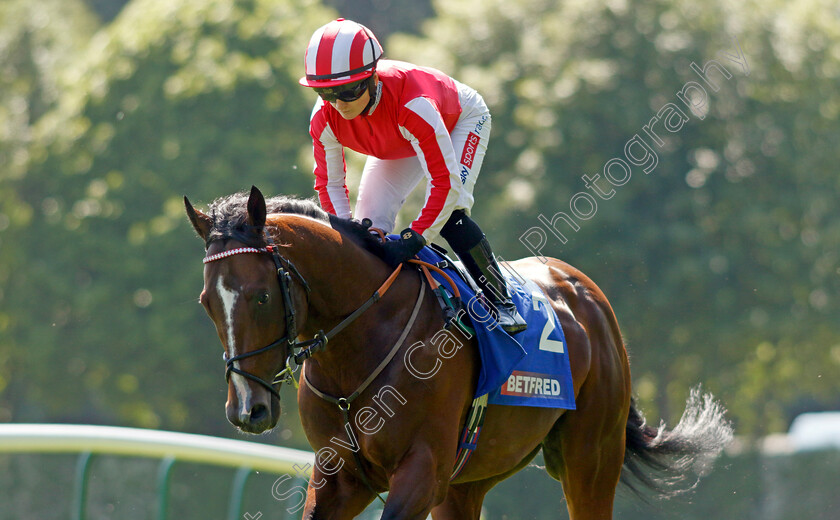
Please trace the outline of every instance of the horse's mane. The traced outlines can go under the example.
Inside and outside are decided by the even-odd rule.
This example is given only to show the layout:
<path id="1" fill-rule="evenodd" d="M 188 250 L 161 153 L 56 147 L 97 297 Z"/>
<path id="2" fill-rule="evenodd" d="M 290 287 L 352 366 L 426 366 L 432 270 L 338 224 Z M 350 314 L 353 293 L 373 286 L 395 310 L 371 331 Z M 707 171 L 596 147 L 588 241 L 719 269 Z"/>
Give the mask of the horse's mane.
<path id="1" fill-rule="evenodd" d="M 257 229 L 247 224 L 247 208 L 249 192 L 239 192 L 218 198 L 209 204 L 208 213 L 213 221 L 213 225 L 205 240 L 207 244 L 220 240 L 234 239 L 252 247 L 264 247 L 266 243 L 261 229 Z M 381 258 L 383 249 L 380 241 L 371 234 L 368 229 L 356 220 L 340 218 L 323 210 L 313 198 L 301 198 L 283 195 L 266 198 L 267 214 L 290 214 L 301 215 L 325 222 L 345 236 L 353 240 L 356 244 Z"/>

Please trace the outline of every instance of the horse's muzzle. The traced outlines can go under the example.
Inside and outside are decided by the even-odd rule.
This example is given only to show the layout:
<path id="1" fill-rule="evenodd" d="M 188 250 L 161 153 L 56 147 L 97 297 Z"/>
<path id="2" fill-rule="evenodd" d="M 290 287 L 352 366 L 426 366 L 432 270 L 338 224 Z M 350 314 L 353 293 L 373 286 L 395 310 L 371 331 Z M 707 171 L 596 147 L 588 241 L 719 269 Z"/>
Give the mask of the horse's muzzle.
<path id="1" fill-rule="evenodd" d="M 246 433 L 257 434 L 262 433 L 273 428 L 276 424 L 279 416 L 279 406 L 273 407 L 271 397 L 268 393 L 265 400 L 252 398 L 250 395 L 243 403 L 229 401 L 226 405 L 226 413 L 228 421 L 241 430 Z M 277 407 L 277 411 L 272 409 Z"/>

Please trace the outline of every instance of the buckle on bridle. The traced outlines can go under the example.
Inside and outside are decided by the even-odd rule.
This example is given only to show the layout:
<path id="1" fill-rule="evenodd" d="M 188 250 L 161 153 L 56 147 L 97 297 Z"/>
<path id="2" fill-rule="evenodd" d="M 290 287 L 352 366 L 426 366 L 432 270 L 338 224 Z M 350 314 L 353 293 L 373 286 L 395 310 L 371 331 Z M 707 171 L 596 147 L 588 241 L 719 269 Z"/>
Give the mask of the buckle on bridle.
<path id="1" fill-rule="evenodd" d="M 301 365 L 294 362 L 294 355 L 290 353 L 287 358 L 285 367 L 279 372 L 275 376 L 272 384 L 290 383 L 295 389 L 299 389 L 299 382 L 295 379 L 294 374 Z M 294 363 L 294 369 L 293 366 L 293 361 Z"/>
<path id="2" fill-rule="evenodd" d="M 350 406 L 350 402 L 347 398 L 343 397 L 339 398 L 338 398 L 336 403 L 339 409 L 345 412 L 349 411 Z"/>

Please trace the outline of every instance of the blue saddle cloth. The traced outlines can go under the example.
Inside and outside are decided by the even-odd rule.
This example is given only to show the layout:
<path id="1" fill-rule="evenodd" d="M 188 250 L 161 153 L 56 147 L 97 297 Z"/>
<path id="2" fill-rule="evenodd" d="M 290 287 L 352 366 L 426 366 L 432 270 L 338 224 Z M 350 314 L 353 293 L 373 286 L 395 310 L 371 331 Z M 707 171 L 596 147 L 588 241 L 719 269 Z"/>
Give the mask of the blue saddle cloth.
<path id="1" fill-rule="evenodd" d="M 459 272 L 453 268 L 444 269 L 458 287 L 464 306 L 472 321 L 477 339 L 481 365 L 475 396 L 488 394 L 488 402 L 492 404 L 575 409 L 574 391 L 565 339 L 561 326 L 544 293 L 534 282 L 505 272 L 505 277 L 514 302 L 529 326 L 526 330 L 513 336 L 504 331 L 469 284 L 462 279 Z M 437 264 L 446 258 L 427 247 L 418 254 L 419 259 L 432 264 Z M 433 271 L 433 276 L 448 290 L 449 285 L 442 276 Z"/>

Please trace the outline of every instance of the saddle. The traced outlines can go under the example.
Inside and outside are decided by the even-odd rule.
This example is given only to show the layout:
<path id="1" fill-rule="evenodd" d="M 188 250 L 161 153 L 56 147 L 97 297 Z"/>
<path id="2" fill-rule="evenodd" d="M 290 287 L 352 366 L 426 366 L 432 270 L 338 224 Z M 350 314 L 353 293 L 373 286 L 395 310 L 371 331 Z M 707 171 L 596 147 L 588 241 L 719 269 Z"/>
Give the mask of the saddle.
<path id="1" fill-rule="evenodd" d="M 443 286 L 433 287 L 443 314 L 445 327 L 448 331 L 454 325 L 470 335 L 475 334 L 471 318 L 468 312 L 461 312 L 465 309 L 463 299 L 448 294 Z M 433 242 L 424 248 L 443 258 L 435 262 L 427 262 L 442 270 L 452 270 L 471 290 L 474 294 L 479 295 L 483 300 L 484 296 L 478 285 L 462 262 L 453 259 L 445 248 Z M 425 259 L 428 260 L 428 255 L 422 255 Z"/>
<path id="2" fill-rule="evenodd" d="M 453 268 L 458 273 L 459 277 L 469 285 L 475 292 L 479 292 L 479 287 L 461 261 L 453 260 L 449 255 L 449 251 L 435 243 L 431 243 L 427 247 L 442 257 L 443 257 L 443 260 L 434 265 L 442 269 Z"/>
<path id="3" fill-rule="evenodd" d="M 475 448 L 488 404 L 574 409 L 575 405 L 569 360 L 562 328 L 548 298 L 535 282 L 522 278 L 509 270 L 505 276 L 509 291 L 520 312 L 529 324 L 528 328 L 512 337 L 501 329 L 489 313 L 490 305 L 483 305 L 481 291 L 476 292 L 477 285 L 460 263 L 452 260 L 444 249 L 434 245 L 423 249 L 417 256 L 422 261 L 445 270 L 459 289 L 461 300 L 447 301 L 448 295 L 443 287 L 432 286 L 442 303 L 445 318 L 454 312 L 457 319 L 445 322 L 462 328 L 466 337 L 476 337 L 480 363 L 477 385 L 474 395 L 475 400 L 459 443 L 459 463 L 456 467 L 456 476 L 467 460 L 461 461 L 461 457 L 469 458 L 469 453 Z"/>

